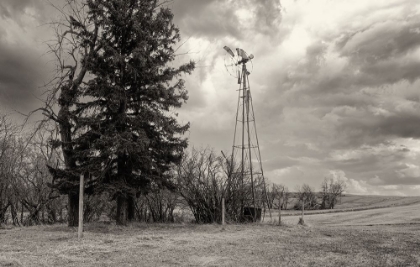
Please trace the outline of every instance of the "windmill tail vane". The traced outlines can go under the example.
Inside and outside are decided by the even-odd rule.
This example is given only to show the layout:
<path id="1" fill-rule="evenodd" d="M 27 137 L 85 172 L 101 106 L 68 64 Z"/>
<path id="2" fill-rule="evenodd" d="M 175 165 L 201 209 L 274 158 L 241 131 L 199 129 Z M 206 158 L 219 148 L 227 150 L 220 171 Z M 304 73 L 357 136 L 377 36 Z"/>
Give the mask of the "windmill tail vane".
<path id="1" fill-rule="evenodd" d="M 223 48 L 225 49 L 227 53 L 231 55 L 231 57 L 234 57 L 235 56 L 233 52 L 229 47 L 225 46 Z"/>

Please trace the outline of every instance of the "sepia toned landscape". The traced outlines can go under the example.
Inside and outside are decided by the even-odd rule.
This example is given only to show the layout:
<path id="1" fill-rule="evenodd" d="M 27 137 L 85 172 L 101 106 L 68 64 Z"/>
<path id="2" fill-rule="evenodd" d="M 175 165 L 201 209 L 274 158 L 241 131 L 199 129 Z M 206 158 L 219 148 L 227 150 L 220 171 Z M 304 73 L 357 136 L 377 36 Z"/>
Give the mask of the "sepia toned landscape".
<path id="1" fill-rule="evenodd" d="M 301 266 L 420 267 L 420 0 L 240 0 L 0 0 L 0 266 L 235 266 Z"/>

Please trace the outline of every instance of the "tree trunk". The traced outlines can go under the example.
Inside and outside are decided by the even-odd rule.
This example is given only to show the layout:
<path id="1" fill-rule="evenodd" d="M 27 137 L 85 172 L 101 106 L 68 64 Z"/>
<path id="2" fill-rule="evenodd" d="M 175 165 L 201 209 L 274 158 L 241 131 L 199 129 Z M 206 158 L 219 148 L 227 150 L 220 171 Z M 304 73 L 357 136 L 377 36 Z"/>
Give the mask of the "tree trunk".
<path id="1" fill-rule="evenodd" d="M 305 201 L 302 200 L 302 213 L 301 216 L 303 222 L 304 219 L 304 209 Z"/>
<path id="2" fill-rule="evenodd" d="M 68 196 L 68 226 L 71 227 L 77 227 L 78 225 L 78 217 L 79 207 L 78 209 L 79 194 L 77 193 L 69 193 Z"/>
<path id="3" fill-rule="evenodd" d="M 43 225 L 46 221 L 45 218 L 45 208 L 43 205 L 41 209 L 41 216 Z"/>
<path id="4" fill-rule="evenodd" d="M 279 205 L 279 212 L 278 225 L 282 225 L 281 218 L 281 205 Z"/>
<path id="5" fill-rule="evenodd" d="M 62 87 L 61 89 L 62 91 L 60 97 L 59 96 L 60 109 L 58 113 L 58 118 L 60 133 L 61 143 L 61 147 L 65 165 L 65 169 L 68 171 L 72 171 L 76 168 L 76 164 L 75 160 L 73 156 L 72 133 L 72 125 L 70 119 L 70 107 L 73 103 L 74 99 L 74 93 L 70 92 L 72 91 L 71 81 L 70 84 Z M 73 187 L 68 193 L 68 227 L 74 227 L 78 226 L 78 191 L 76 187 Z M 74 90 L 76 90 L 77 86 L 73 84 Z M 72 178 L 69 182 L 75 182 Z"/>
<path id="6" fill-rule="evenodd" d="M 282 205 L 284 204 L 284 193 L 283 191 L 282 196 L 283 197 L 279 198 L 279 219 L 278 224 L 281 225 L 282 225 L 281 219 L 281 215 Z M 283 201 L 280 200 L 282 200 L 283 198 Z M 282 201 L 283 203 L 281 203 Z"/>
<path id="7" fill-rule="evenodd" d="M 41 207 L 38 205 L 27 205 L 26 207 L 29 212 L 29 214 L 25 220 L 24 223 L 25 227 L 26 226 L 38 225 L 40 222 L 40 217 L 39 219 Z"/>
<path id="8" fill-rule="evenodd" d="M 24 206 L 22 202 L 21 203 L 21 210 L 20 221 L 22 225 L 24 221 Z"/>
<path id="9" fill-rule="evenodd" d="M 48 219 L 48 223 L 52 223 L 52 224 L 56 222 L 57 220 L 57 214 L 55 209 L 53 208 L 51 204 L 49 204 L 45 207 L 47 208 Z"/>
<path id="10" fill-rule="evenodd" d="M 16 204 L 11 202 L 10 205 L 10 210 L 12 218 L 12 222 L 14 226 L 20 226 L 19 219 L 18 220 L 18 215 L 17 206 L 14 205 Z"/>
<path id="11" fill-rule="evenodd" d="M 174 212 L 174 208 L 172 207 L 171 207 L 168 214 L 168 221 L 172 223 L 173 223 L 175 222 L 173 212 Z"/>
<path id="12" fill-rule="evenodd" d="M 6 223 L 6 217 L 5 215 L 7 210 L 9 206 L 8 204 L 7 206 L 3 207 L 4 206 L 0 206 L 0 224 L 5 223 Z"/>
<path id="13" fill-rule="evenodd" d="M 128 221 L 134 221 L 135 219 L 135 197 L 133 196 L 129 196 L 127 200 L 127 217 Z"/>
<path id="14" fill-rule="evenodd" d="M 117 197 L 117 205 L 116 224 L 119 225 L 127 225 L 128 201 L 127 197 L 122 195 L 121 195 Z"/>
<path id="15" fill-rule="evenodd" d="M 60 222 L 63 222 L 64 221 L 63 214 L 63 209 L 60 204 L 59 213 L 59 218 Z"/>

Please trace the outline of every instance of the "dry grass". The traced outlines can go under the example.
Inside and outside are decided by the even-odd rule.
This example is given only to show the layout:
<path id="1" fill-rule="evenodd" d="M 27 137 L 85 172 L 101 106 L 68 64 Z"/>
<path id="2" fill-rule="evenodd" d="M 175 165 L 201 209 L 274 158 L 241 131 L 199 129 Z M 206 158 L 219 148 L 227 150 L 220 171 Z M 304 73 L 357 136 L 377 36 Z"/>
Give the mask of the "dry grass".
<path id="1" fill-rule="evenodd" d="M 244 225 L 228 225 L 223 228 L 219 225 L 163 224 L 159 225 L 135 224 L 128 227 L 118 227 L 114 225 L 91 224 L 86 227 L 84 240 L 78 242 L 76 231 L 63 225 L 5 229 L 0 230 L 0 266 L 420 266 L 420 204 L 401 207 L 364 211 L 304 216 L 308 226 L 297 226 L 298 216 L 285 217 L 284 225 L 276 226 L 274 222 Z"/>

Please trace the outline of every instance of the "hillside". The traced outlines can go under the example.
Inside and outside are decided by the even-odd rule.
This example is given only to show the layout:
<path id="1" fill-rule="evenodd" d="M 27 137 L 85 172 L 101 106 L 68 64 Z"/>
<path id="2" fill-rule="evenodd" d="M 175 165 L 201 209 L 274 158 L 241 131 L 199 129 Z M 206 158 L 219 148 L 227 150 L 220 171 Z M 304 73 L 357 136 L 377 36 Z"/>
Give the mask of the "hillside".
<path id="1" fill-rule="evenodd" d="M 309 214 L 314 214 L 335 212 L 352 211 L 365 210 L 381 208 L 394 207 L 418 204 L 420 203 L 420 196 L 416 197 L 389 196 L 357 195 L 345 194 L 333 210 L 309 210 L 304 213 Z M 289 210 L 283 212 L 283 215 L 299 215 L 301 211 L 293 210 L 292 209 L 297 200 L 296 198 L 292 198 L 288 206 Z"/>
<path id="2" fill-rule="evenodd" d="M 328 225 L 336 227 L 337 226 L 359 226 L 363 225 L 365 226 L 388 225 L 401 225 L 420 224 L 420 203 L 410 204 L 411 205 L 398 206 L 383 208 L 354 211 L 330 213 L 326 214 L 314 214 L 309 216 L 305 216 L 305 222 L 314 226 L 324 226 Z M 296 216 L 287 216 L 281 219 L 282 221 L 289 224 L 297 223 L 298 220 Z"/>
<path id="3" fill-rule="evenodd" d="M 379 196 L 359 195 L 355 195 L 347 194 L 342 197 L 341 203 L 336 204 L 337 209 L 347 209 L 370 208 L 384 207 L 399 206 L 410 205 L 413 204 L 420 203 L 420 197 L 412 197 L 390 196 Z"/>

